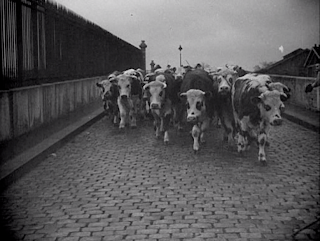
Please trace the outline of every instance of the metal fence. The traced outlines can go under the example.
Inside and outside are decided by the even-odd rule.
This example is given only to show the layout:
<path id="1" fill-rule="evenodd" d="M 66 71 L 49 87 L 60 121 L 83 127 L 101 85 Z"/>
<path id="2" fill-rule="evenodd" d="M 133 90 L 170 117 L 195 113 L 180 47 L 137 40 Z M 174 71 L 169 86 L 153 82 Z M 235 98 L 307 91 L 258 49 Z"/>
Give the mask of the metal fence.
<path id="1" fill-rule="evenodd" d="M 0 0 L 1 36 L 1 71 L 2 77 L 0 81 L 0 89 L 6 89 L 74 79 L 105 75 L 115 70 L 122 70 L 130 68 L 141 68 L 143 64 L 143 56 L 140 49 L 130 44 L 98 26 L 88 21 L 71 11 L 55 3 L 45 0 Z"/>

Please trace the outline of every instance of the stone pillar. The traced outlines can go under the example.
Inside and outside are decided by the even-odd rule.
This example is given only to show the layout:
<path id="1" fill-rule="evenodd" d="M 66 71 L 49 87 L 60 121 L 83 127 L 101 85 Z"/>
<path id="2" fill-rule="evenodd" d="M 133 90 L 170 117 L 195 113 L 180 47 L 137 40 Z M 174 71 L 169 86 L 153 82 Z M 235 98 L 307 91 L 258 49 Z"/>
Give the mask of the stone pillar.
<path id="1" fill-rule="evenodd" d="M 146 51 L 147 45 L 146 45 L 144 40 L 142 40 L 140 45 L 139 46 L 141 49 L 143 62 L 142 65 L 143 65 L 142 68 L 146 73 Z"/>

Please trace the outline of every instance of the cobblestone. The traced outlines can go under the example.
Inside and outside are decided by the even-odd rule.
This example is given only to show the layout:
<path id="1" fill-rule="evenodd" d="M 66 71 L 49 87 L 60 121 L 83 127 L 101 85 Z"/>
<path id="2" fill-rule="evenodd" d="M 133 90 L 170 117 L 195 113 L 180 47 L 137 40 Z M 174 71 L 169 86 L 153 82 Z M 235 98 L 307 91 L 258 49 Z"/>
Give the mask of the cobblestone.
<path id="1" fill-rule="evenodd" d="M 271 131 L 270 145 L 267 149 L 268 166 L 261 166 L 256 160 L 256 146 L 242 156 L 237 153 L 235 148 L 228 148 L 222 141 L 221 129 L 211 128 L 207 142 L 198 155 L 193 155 L 191 139 L 187 131 L 181 133 L 171 130 L 172 141 L 167 146 L 155 139 L 151 123 L 147 122 L 132 131 L 128 129 L 122 132 L 110 125 L 108 120 L 103 118 L 58 150 L 55 156 L 51 155 L 1 194 L 1 220 L 7 232 L 17 240 L 100 240 L 208 240 L 244 241 L 263 240 L 289 240 L 294 232 L 315 220 L 319 207 L 319 134 L 285 120 L 283 125 Z M 310 228 L 297 235 L 297 240 L 315 240 L 320 237 Z"/>

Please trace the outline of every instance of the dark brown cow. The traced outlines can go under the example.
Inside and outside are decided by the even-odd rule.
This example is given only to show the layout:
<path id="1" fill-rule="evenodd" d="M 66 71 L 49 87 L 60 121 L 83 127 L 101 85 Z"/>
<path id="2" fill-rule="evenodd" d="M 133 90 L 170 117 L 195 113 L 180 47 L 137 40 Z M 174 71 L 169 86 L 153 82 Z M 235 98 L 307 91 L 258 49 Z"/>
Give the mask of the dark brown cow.
<path id="1" fill-rule="evenodd" d="M 205 142 L 205 133 L 209 126 L 212 117 L 214 112 L 213 101 L 212 95 L 213 93 L 212 79 L 206 71 L 199 69 L 198 69 L 187 72 L 184 77 L 181 86 L 181 92 L 180 96 L 184 104 L 187 108 L 187 121 L 193 125 L 191 133 L 194 141 L 193 145 L 193 149 L 196 154 L 199 150 L 200 144 Z"/>
<path id="2" fill-rule="evenodd" d="M 234 82 L 237 78 L 239 74 L 235 71 L 227 68 L 226 69 L 222 69 L 218 71 L 212 75 L 213 79 L 214 97 L 214 103 L 217 117 L 223 127 L 224 131 L 224 140 L 228 140 L 229 145 L 234 144 L 235 129 L 235 125 L 232 106 L 231 99 L 231 90 Z"/>

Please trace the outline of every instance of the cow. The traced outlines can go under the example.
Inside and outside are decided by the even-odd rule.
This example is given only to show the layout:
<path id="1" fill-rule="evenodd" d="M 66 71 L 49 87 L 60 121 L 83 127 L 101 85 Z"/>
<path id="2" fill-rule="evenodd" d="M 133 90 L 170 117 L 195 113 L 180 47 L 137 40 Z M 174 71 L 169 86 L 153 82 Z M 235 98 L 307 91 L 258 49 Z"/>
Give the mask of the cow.
<path id="1" fill-rule="evenodd" d="M 241 67 L 237 65 L 232 65 L 226 64 L 225 67 L 229 69 L 237 72 L 239 77 L 241 77 L 247 74 L 249 72 L 245 70 Z"/>
<path id="2" fill-rule="evenodd" d="M 265 144 L 266 144 L 269 131 L 272 126 L 279 126 L 282 122 L 281 114 L 284 106 L 283 102 L 288 99 L 288 95 L 272 87 L 272 81 L 269 75 L 247 74 L 235 80 L 232 91 L 232 103 L 235 121 L 238 134 L 237 148 L 240 153 L 248 149 L 252 140 L 256 140 L 259 146 L 258 159 L 261 163 L 266 164 Z"/>
<path id="3" fill-rule="evenodd" d="M 108 78 L 97 83 L 95 84 L 100 88 L 101 92 L 100 94 L 103 102 L 103 105 L 107 115 L 111 114 L 112 118 L 113 124 L 117 124 L 118 122 L 119 116 L 119 112 L 117 102 L 118 97 L 119 93 L 118 91 L 118 87 L 116 84 L 116 76 L 120 74 L 120 72 L 116 71 L 115 71 L 107 77 Z"/>
<path id="4" fill-rule="evenodd" d="M 177 93 L 174 93 L 174 79 L 172 74 L 164 73 L 157 73 L 153 75 L 150 75 L 148 80 L 149 82 L 144 85 L 144 98 L 149 100 L 150 105 L 150 109 L 154 119 L 154 125 L 156 138 L 160 138 L 162 131 L 164 135 L 163 140 L 165 144 L 168 144 L 170 140 L 168 131 L 169 127 L 170 121 L 173 115 L 173 105 L 175 105 L 177 100 Z"/>
<path id="5" fill-rule="evenodd" d="M 139 110 L 141 97 L 142 97 L 142 88 L 140 80 L 134 75 L 123 72 L 125 73 L 116 76 L 116 81 L 118 88 L 119 93 L 118 94 L 117 103 L 119 108 L 120 118 L 119 129 L 124 129 L 127 124 L 132 128 L 137 128 L 137 115 Z"/>
<path id="6" fill-rule="evenodd" d="M 239 77 L 237 72 L 233 70 L 227 68 L 225 69 L 221 69 L 212 75 L 213 81 L 213 87 L 214 95 L 213 95 L 216 114 L 219 122 L 218 126 L 222 125 L 224 130 L 224 135 L 223 139 L 228 141 L 230 147 L 234 143 L 235 131 L 235 125 L 232 106 L 231 99 L 231 91 L 234 81 Z"/>
<path id="7" fill-rule="evenodd" d="M 198 153 L 200 147 L 200 143 L 205 143 L 205 133 L 209 126 L 212 117 L 214 112 L 213 100 L 212 96 L 213 92 L 212 80 L 207 72 L 201 69 L 194 70 L 188 71 L 185 75 L 181 84 L 180 92 L 180 97 L 185 107 L 186 105 L 187 116 L 185 120 L 193 125 L 191 133 L 193 140 L 193 147 L 194 153 Z"/>

